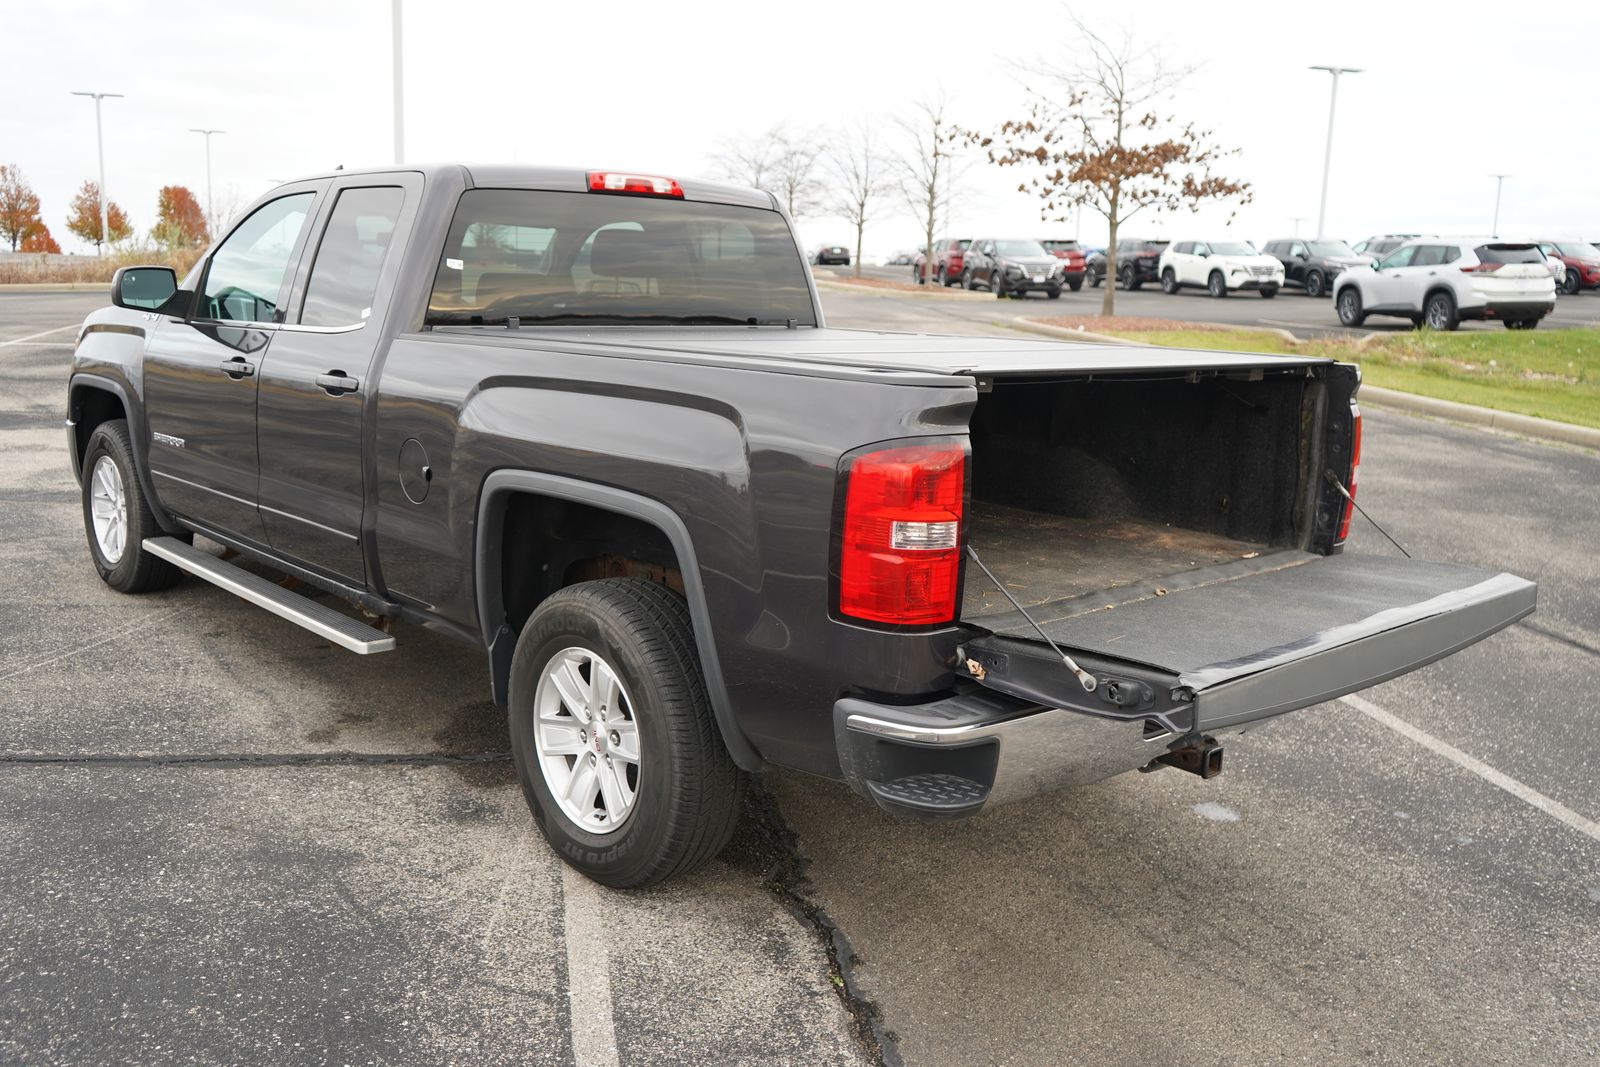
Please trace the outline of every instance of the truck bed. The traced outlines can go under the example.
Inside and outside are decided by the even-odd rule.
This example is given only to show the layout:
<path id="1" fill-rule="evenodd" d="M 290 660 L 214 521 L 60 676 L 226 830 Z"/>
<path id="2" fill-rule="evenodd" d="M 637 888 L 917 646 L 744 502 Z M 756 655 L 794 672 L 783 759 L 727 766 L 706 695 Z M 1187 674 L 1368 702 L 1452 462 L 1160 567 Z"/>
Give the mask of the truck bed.
<path id="1" fill-rule="evenodd" d="M 1203 580 L 1213 567 L 1263 557 L 1267 546 L 1140 519 L 1097 519 L 1070 517 L 974 500 L 969 509 L 969 542 L 1015 599 L 1039 618 L 1057 618 L 1102 607 L 1131 594 L 1155 595 L 1153 590 Z M 1004 595 L 975 567 L 969 566 L 963 592 L 962 619 L 988 626 L 1016 613 Z"/>

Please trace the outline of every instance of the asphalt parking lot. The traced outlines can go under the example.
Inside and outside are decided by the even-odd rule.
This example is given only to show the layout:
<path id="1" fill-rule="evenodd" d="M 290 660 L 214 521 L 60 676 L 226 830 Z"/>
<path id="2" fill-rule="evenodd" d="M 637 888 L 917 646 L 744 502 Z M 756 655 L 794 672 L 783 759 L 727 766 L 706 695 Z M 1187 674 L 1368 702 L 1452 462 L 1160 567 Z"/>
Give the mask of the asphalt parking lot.
<path id="1" fill-rule="evenodd" d="M 1155 284 L 1148 284 L 1135 291 L 1118 289 L 1115 297 L 1118 315 L 1282 329 L 1301 337 L 1409 331 L 1413 326 L 1406 320 L 1373 316 L 1358 330 L 1340 326 L 1331 298 L 1310 298 L 1302 290 L 1286 289 L 1269 301 L 1253 293 L 1236 293 L 1218 301 L 1200 290 L 1185 290 L 1169 297 Z M 987 329 L 1019 317 L 1099 315 L 1104 290 L 1085 286 L 1077 293 L 1067 290 L 1054 302 L 1039 294 L 1000 301 L 981 288 L 965 298 L 955 286 L 945 291 L 952 299 L 922 298 L 916 306 L 906 307 L 906 297 L 892 297 L 880 290 L 862 289 L 885 302 L 873 317 L 874 323 L 893 329 L 961 329 L 948 323 L 968 323 Z M 1540 329 L 1600 327 L 1600 289 L 1558 298 L 1555 311 L 1541 323 Z M 913 281 L 910 267 L 863 267 L 863 276 L 903 283 Z M 813 267 L 817 279 L 825 281 L 850 277 L 851 267 Z M 1503 330 L 1502 324 L 1463 321 L 1462 330 Z M 830 304 L 837 291 L 828 293 Z"/>
<path id="2" fill-rule="evenodd" d="M 1348 700 L 1305 710 L 1228 745 L 1228 771 L 1211 783 L 1173 772 L 1130 776 L 951 824 L 908 823 L 884 817 L 843 788 L 789 774 L 768 776 L 777 814 L 753 811 L 734 850 L 702 873 L 649 893 L 611 893 L 566 873 L 536 834 L 505 759 L 506 731 L 472 650 L 402 627 L 400 656 L 352 657 L 199 581 L 139 599 L 106 590 L 88 562 L 60 424 L 71 328 L 100 294 L 0 293 L 0 789 L 0 1060 L 30 1062 L 862 1063 L 876 1058 L 862 1031 L 886 1034 L 885 1059 L 915 1064 L 1583 1063 L 1600 1053 L 1600 605 L 1600 455 L 1369 409 L 1360 499 L 1414 555 L 1513 571 L 1541 583 L 1538 614 L 1462 654 Z M 1099 296 L 1089 289 L 1056 302 L 948 300 L 828 290 L 823 298 L 831 325 L 984 333 L 1007 313 L 1091 313 Z M 1132 301 L 1152 298 L 1250 314 L 1323 304 L 1298 295 L 1220 300 L 1139 293 L 1117 296 L 1125 313 L 1179 317 Z M 829 923 L 849 942 L 851 999 L 831 969 Z M 1393 552 L 1369 527 L 1357 528 L 1353 551 Z M 1561 300 L 1557 313 L 1593 306 L 1593 295 Z M 804 877 L 768 887 L 772 869 Z"/>

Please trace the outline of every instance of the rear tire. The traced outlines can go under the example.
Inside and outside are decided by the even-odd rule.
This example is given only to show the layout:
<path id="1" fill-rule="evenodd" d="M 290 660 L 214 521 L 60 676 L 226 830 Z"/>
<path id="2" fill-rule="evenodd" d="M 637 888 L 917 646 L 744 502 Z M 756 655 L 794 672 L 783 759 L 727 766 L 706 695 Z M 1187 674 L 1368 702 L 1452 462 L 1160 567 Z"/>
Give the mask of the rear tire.
<path id="1" fill-rule="evenodd" d="M 552 593 L 531 616 L 517 642 L 510 675 L 509 715 L 513 757 L 526 799 L 547 841 L 568 864 L 597 882 L 620 889 L 650 885 L 701 866 L 720 852 L 731 836 L 741 810 L 744 779 L 722 743 L 706 691 L 686 603 L 667 588 L 641 579 L 623 578 L 580 583 Z M 635 757 L 628 789 L 627 754 Z M 583 814 L 582 826 L 568 809 Z"/>
<path id="2" fill-rule="evenodd" d="M 83 457 L 81 494 L 84 525 L 94 565 L 104 582 L 120 592 L 132 594 L 168 589 L 180 579 L 183 572 L 169 562 L 143 551 L 144 538 L 163 535 L 139 481 L 126 420 L 114 420 L 101 423 L 91 434 Z"/>
<path id="3" fill-rule="evenodd" d="M 1218 299 L 1227 297 L 1228 293 L 1225 279 L 1221 272 L 1215 271 L 1208 276 L 1207 288 L 1211 297 Z"/>
<path id="4" fill-rule="evenodd" d="M 1447 292 L 1438 291 L 1428 297 L 1424 307 L 1424 321 L 1431 329 L 1442 331 L 1452 331 L 1458 328 L 1459 318 L 1456 303 L 1453 296 Z"/>
<path id="5" fill-rule="evenodd" d="M 1161 281 L 1161 285 L 1163 292 L 1169 295 L 1174 295 L 1178 293 L 1180 288 L 1176 280 L 1173 268 L 1167 268 L 1162 272 Z"/>
<path id="6" fill-rule="evenodd" d="M 1360 292 L 1353 284 L 1338 292 L 1336 299 L 1336 308 L 1341 325 L 1353 328 L 1362 326 L 1366 317 Z"/>
<path id="7" fill-rule="evenodd" d="M 1314 297 L 1322 297 L 1326 291 L 1326 280 L 1324 274 L 1317 270 L 1312 270 L 1306 275 L 1305 288 L 1308 295 Z"/>

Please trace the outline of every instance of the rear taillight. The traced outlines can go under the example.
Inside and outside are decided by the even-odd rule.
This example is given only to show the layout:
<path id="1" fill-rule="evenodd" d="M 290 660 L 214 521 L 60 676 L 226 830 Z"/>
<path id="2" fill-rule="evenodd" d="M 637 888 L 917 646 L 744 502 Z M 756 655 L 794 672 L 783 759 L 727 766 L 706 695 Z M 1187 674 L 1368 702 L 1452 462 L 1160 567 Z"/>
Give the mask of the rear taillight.
<path id="1" fill-rule="evenodd" d="M 1461 272 L 1466 273 L 1490 273 L 1499 269 L 1503 264 L 1496 262 L 1482 262 L 1475 265 L 1460 268 Z"/>
<path id="2" fill-rule="evenodd" d="M 965 448 L 957 442 L 901 446 L 862 454 L 848 462 L 839 566 L 839 610 L 842 615 L 872 622 L 905 625 L 947 624 L 955 618 L 960 573 L 962 516 L 965 491 Z"/>
<path id="3" fill-rule="evenodd" d="M 683 190 L 676 180 L 662 177 L 629 173 L 607 172 L 588 172 L 588 183 L 590 191 L 680 198 L 684 198 Z"/>
<path id="4" fill-rule="evenodd" d="M 1352 418 L 1352 433 L 1351 464 L 1345 484 L 1351 498 L 1345 500 L 1342 517 L 1335 540 L 1342 543 L 1348 535 L 1354 511 L 1354 497 L 1357 489 L 1362 443 L 1362 417 L 1358 407 L 1352 402 L 1351 406 Z"/>

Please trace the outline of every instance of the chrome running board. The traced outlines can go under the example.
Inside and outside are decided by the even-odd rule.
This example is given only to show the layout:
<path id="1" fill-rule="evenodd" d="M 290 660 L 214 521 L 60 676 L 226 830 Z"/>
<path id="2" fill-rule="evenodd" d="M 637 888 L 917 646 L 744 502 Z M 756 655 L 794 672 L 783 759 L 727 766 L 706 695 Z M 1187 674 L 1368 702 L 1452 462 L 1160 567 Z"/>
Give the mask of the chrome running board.
<path id="1" fill-rule="evenodd" d="M 289 591 L 267 579 L 236 566 L 172 537 L 147 538 L 141 543 L 144 550 L 247 601 L 353 652 L 360 654 L 382 653 L 394 649 L 396 640 L 392 636 L 323 604 Z"/>

